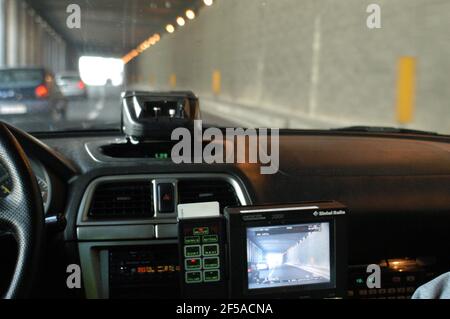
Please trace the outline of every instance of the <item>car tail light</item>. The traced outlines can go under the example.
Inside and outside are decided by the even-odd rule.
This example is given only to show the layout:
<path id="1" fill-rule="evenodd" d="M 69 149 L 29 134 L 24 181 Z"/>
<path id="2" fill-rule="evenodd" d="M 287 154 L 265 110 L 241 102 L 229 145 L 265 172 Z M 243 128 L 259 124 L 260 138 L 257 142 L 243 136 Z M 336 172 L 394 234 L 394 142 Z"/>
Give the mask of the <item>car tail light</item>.
<path id="1" fill-rule="evenodd" d="M 37 98 L 45 98 L 49 96 L 49 91 L 47 87 L 46 86 L 42 84 L 42 85 L 37 86 L 35 90 L 35 94 Z"/>
<path id="2" fill-rule="evenodd" d="M 85 83 L 83 81 L 79 81 L 77 84 L 77 85 L 80 90 L 84 90 L 85 88 Z"/>

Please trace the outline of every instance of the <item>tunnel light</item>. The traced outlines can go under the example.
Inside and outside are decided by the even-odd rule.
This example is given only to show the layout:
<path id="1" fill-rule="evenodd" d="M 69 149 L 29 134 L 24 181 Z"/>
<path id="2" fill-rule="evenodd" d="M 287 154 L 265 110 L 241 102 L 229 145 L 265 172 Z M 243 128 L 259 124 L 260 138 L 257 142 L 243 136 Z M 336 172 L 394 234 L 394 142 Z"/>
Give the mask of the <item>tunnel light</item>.
<path id="1" fill-rule="evenodd" d="M 146 41 L 144 42 L 138 47 L 138 51 L 141 52 L 142 52 L 150 47 L 151 43 L 150 41 Z"/>
<path id="2" fill-rule="evenodd" d="M 185 19 L 182 17 L 178 17 L 177 20 L 176 19 L 178 25 L 180 26 L 184 26 L 186 23 Z"/>
<path id="3" fill-rule="evenodd" d="M 210 6 L 213 5 L 213 0 L 203 0 L 203 1 L 206 6 Z"/>
<path id="4" fill-rule="evenodd" d="M 190 10 L 187 10 L 185 14 L 186 14 L 186 17 L 190 20 L 191 20 L 195 19 L 196 15 L 194 11 L 189 9 Z"/>
<path id="5" fill-rule="evenodd" d="M 166 31 L 169 33 L 173 33 L 175 32 L 175 28 L 172 24 L 168 24 L 166 27 Z"/>
<path id="6" fill-rule="evenodd" d="M 143 52 L 151 47 L 161 40 L 161 38 L 160 34 L 156 33 L 143 42 L 135 49 L 129 52 L 129 53 L 122 57 L 122 60 L 124 64 L 126 64 L 135 58 Z"/>

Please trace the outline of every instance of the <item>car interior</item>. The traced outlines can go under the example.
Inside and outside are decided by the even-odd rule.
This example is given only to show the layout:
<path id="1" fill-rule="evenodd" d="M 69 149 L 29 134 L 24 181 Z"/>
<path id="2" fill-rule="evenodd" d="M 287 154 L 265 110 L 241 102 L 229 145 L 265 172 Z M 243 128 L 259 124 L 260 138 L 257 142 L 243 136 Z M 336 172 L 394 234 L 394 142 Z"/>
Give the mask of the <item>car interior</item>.
<path id="1" fill-rule="evenodd" d="M 365 50 L 373 44 L 360 45 L 362 52 L 331 51 L 327 20 L 333 8 L 348 9 L 340 29 L 355 28 L 354 15 L 359 14 L 361 34 L 373 39 L 365 20 L 372 15 L 365 4 L 354 10 L 355 0 L 333 5 L 328 1 L 265 1 L 183 1 L 152 1 L 146 7 L 138 1 L 80 1 L 80 6 L 67 9 L 71 1 L 0 1 L 6 32 L 18 32 L 10 12 L 33 12 L 33 24 L 40 25 L 57 44 L 65 43 L 66 51 L 54 49 L 54 55 L 68 54 L 63 63 L 49 64 L 56 57 L 48 55 L 41 68 L 72 75 L 83 99 L 66 96 L 65 118 L 55 118 L 35 110 L 43 101 L 32 91 L 42 83 L 33 83 L 30 98 L 20 97 L 19 81 L 10 87 L 0 74 L 0 294 L 3 298 L 124 299 L 411 299 L 418 288 L 450 271 L 450 134 L 447 87 L 436 87 L 428 101 L 423 82 L 436 83 L 449 65 L 440 57 L 417 53 L 417 60 L 426 60 L 416 75 L 413 58 L 393 59 L 392 73 L 383 68 L 385 56 L 374 62 L 374 54 Z M 251 44 L 252 30 L 241 30 L 235 25 L 229 33 L 239 39 L 217 38 L 228 28 L 219 23 L 235 13 L 241 22 L 247 14 L 276 14 L 257 24 L 259 28 L 279 28 L 284 17 L 290 17 L 297 8 L 322 13 L 322 20 L 302 16 L 288 27 L 310 34 L 312 43 L 323 41 L 322 61 L 301 61 L 306 65 L 325 65 L 319 72 L 324 86 L 314 86 L 314 66 L 311 84 L 301 76 L 285 79 L 269 70 L 289 72 L 291 61 L 279 45 L 260 48 L 281 55 L 259 61 Z M 382 6 L 383 28 L 400 38 L 400 29 L 410 20 L 394 15 L 398 1 Z M 31 70 L 28 65 L 10 65 L 11 39 L 0 54 L 1 72 Z M 310 114 L 302 108 L 309 98 L 301 89 L 289 88 L 292 82 L 318 97 Z M 366 56 L 374 81 L 354 77 L 366 68 L 354 61 Z M 217 50 L 210 46 L 211 56 L 197 54 L 203 38 L 218 44 Z M 447 4 L 413 1 L 445 16 Z M 252 51 L 250 57 L 239 60 L 220 56 L 244 55 L 233 50 Z M 399 105 L 391 119 L 383 115 L 395 100 Z M 66 27 L 66 22 L 77 23 L 76 12 L 81 14 L 81 29 Z M 385 85 L 399 91 L 398 100 L 384 89 Z M 425 75 L 435 63 L 445 66 Z M 236 41 L 236 48 L 227 50 L 227 41 Z M 112 74 L 118 59 L 123 68 Z M 322 22 L 322 40 L 315 33 Z M 211 64 L 205 77 L 202 63 Z M 214 70 L 214 63 L 223 63 L 221 71 Z M 391 82 L 382 80 L 386 74 L 393 78 Z M 344 88 L 346 79 L 354 90 Z M 266 100 L 257 107 L 257 97 Z M 262 71 L 261 80 L 252 77 Z M 289 39 L 293 52 L 297 46 Z M 37 46 L 50 45 L 42 40 Z M 298 69 L 293 73 L 311 72 Z"/>

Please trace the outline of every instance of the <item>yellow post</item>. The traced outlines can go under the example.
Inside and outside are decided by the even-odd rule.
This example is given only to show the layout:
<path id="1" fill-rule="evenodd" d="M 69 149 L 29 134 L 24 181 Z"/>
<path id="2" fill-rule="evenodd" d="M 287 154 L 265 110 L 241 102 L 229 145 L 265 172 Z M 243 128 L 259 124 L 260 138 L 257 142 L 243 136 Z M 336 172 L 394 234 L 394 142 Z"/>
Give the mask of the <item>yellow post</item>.
<path id="1" fill-rule="evenodd" d="M 177 79 L 176 74 L 171 74 L 169 81 L 169 84 L 171 88 L 176 88 L 177 83 Z"/>
<path id="2" fill-rule="evenodd" d="M 154 75 L 152 73 L 149 77 L 149 84 L 150 86 L 154 86 L 156 83 L 156 79 Z"/>
<path id="3" fill-rule="evenodd" d="M 213 73 L 212 78 L 212 90 L 215 95 L 220 95 L 221 91 L 221 73 L 219 70 L 215 70 Z"/>
<path id="4" fill-rule="evenodd" d="M 397 121 L 401 124 L 407 124 L 412 122 L 414 117 L 415 106 L 416 92 L 416 60 L 414 57 L 403 57 L 399 59 L 398 72 L 397 97 Z"/>

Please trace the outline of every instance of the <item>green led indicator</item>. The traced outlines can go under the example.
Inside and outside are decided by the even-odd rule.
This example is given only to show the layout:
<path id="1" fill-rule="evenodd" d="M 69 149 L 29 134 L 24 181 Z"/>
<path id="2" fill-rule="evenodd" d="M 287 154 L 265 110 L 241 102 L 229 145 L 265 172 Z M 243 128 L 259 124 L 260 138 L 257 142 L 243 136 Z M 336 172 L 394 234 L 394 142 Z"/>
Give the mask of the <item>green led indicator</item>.
<path id="1" fill-rule="evenodd" d="M 156 159 L 167 159 L 169 158 L 169 154 L 167 153 L 156 153 L 155 156 Z"/>

